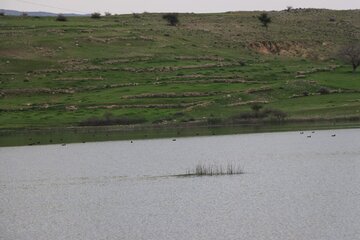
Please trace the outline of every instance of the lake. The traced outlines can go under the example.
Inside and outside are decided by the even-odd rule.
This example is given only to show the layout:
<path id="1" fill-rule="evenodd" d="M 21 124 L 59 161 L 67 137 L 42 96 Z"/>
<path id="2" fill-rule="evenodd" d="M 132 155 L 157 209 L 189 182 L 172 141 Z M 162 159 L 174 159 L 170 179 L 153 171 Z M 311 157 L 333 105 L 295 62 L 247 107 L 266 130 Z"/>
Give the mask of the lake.
<path id="1" fill-rule="evenodd" d="M 168 139 L 102 142 L 59 145 L 12 147 L 0 147 L 0 239 L 133 239 L 159 240 L 178 239 L 248 239 L 345 240 L 360 239 L 360 129 L 307 131 L 303 135 L 298 132 L 266 133 Z M 198 163 L 224 166 L 229 163 L 242 166 L 245 173 L 240 175 L 223 176 L 181 177 L 177 176 L 195 168 Z"/>

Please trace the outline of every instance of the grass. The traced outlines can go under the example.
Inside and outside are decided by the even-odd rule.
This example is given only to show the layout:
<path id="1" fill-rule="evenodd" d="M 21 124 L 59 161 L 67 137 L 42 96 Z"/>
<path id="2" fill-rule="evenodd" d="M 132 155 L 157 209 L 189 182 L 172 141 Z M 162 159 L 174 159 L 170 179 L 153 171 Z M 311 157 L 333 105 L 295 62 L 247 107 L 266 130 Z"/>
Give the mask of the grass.
<path id="1" fill-rule="evenodd" d="M 244 174 L 244 173 L 243 169 L 235 164 L 231 163 L 226 164 L 228 165 L 222 166 L 224 165 L 208 164 L 197 164 L 194 170 L 188 170 L 186 174 L 183 176 L 210 176 L 229 175 L 233 175 Z"/>
<path id="2" fill-rule="evenodd" d="M 297 119 L 316 119 L 322 116 L 331 118 L 360 116 L 360 72 L 351 73 L 351 68 L 333 58 L 336 49 L 346 42 L 359 40 L 360 11 L 340 11 L 305 9 L 289 11 L 269 12 L 272 22 L 266 31 L 257 20 L 258 12 L 235 12 L 212 14 L 178 14 L 180 23 L 177 27 L 168 26 L 160 14 L 116 15 L 93 19 L 89 17 L 68 17 L 66 22 L 55 21 L 55 17 L 33 18 L 3 16 L 0 20 L 0 82 L 0 129 L 59 128 L 75 127 L 94 119 L 90 125 L 110 122 L 101 120 L 104 115 L 113 114 L 112 124 L 129 124 L 128 119 L 142 119 L 134 122 L 147 126 L 183 123 L 226 124 L 235 116 L 244 116 L 251 111 L 251 105 L 255 102 L 261 102 L 265 109 L 273 109 L 287 114 L 285 121 Z M 320 88 L 327 88 L 332 93 L 325 95 L 317 94 Z M 331 17 L 337 21 L 328 21 Z"/>

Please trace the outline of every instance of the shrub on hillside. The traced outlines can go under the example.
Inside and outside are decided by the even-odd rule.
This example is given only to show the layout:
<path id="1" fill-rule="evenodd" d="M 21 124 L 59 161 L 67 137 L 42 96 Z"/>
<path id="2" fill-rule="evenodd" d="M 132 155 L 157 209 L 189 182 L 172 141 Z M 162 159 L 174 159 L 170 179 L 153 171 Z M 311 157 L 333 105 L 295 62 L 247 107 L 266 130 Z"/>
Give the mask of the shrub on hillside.
<path id="1" fill-rule="evenodd" d="M 87 119 L 79 123 L 81 124 L 78 125 L 83 126 L 98 126 L 117 125 L 127 125 L 138 124 L 146 122 L 146 119 L 144 118 L 130 118 L 125 116 L 119 117 L 113 116 L 112 114 L 106 113 L 102 118 L 98 118 L 94 117 Z"/>
<path id="2" fill-rule="evenodd" d="M 284 111 L 277 109 L 265 109 L 261 110 L 255 111 L 254 110 L 250 112 L 245 112 L 232 116 L 231 119 L 234 122 L 240 122 L 252 120 L 261 120 L 266 119 L 279 121 L 283 121 L 287 116 L 287 115 Z"/>
<path id="3" fill-rule="evenodd" d="M 96 19 L 100 19 L 101 18 L 101 14 L 97 12 L 95 12 L 91 14 L 91 18 Z"/>
<path id="4" fill-rule="evenodd" d="M 5 16 L 5 13 L 4 12 L 0 12 L 0 16 Z"/>
<path id="5" fill-rule="evenodd" d="M 318 90 L 318 92 L 319 94 L 324 95 L 331 93 L 330 92 L 330 90 L 328 88 L 322 87 Z"/>
<path id="6" fill-rule="evenodd" d="M 264 115 L 271 120 L 283 121 L 287 116 L 287 114 L 281 110 L 277 109 L 267 109 L 265 110 L 264 111 Z"/>
<path id="7" fill-rule="evenodd" d="M 356 70 L 360 65 L 360 42 L 353 42 L 355 43 L 351 43 L 342 47 L 338 53 L 339 58 L 345 62 L 345 63 L 353 65 L 352 66 L 353 72 L 354 74 Z"/>
<path id="8" fill-rule="evenodd" d="M 272 21 L 270 17 L 269 17 L 267 13 L 262 13 L 259 17 L 258 15 L 258 20 L 263 24 L 261 25 L 267 29 L 268 27 L 268 23 L 269 25 Z"/>
<path id="9" fill-rule="evenodd" d="M 56 21 L 67 21 L 67 19 L 64 15 L 60 14 L 56 17 Z"/>
<path id="10" fill-rule="evenodd" d="M 141 18 L 140 14 L 136 13 L 134 13 L 132 14 L 133 18 L 137 19 Z"/>
<path id="11" fill-rule="evenodd" d="M 179 23 L 178 14 L 174 13 L 167 13 L 169 14 L 164 14 L 162 17 L 163 19 L 167 21 L 170 26 L 175 26 Z"/>
<path id="12" fill-rule="evenodd" d="M 222 119 L 220 118 L 212 117 L 207 119 L 207 124 L 212 125 L 218 125 L 222 123 Z"/>
<path id="13" fill-rule="evenodd" d="M 256 112 L 259 112 L 263 107 L 263 106 L 257 103 L 255 103 L 251 105 L 251 109 Z"/>

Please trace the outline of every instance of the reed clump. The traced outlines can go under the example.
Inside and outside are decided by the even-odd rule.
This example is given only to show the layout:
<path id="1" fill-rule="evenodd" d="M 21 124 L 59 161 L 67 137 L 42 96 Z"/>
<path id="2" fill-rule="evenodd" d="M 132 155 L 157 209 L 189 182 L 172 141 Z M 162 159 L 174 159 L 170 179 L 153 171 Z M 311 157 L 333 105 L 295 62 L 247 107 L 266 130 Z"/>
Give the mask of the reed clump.
<path id="1" fill-rule="evenodd" d="M 230 175 L 234 175 L 243 174 L 244 172 L 242 168 L 242 167 L 232 163 L 228 163 L 227 165 L 204 164 L 197 164 L 195 168 L 191 170 L 188 170 L 186 174 L 188 176 L 211 176 Z"/>

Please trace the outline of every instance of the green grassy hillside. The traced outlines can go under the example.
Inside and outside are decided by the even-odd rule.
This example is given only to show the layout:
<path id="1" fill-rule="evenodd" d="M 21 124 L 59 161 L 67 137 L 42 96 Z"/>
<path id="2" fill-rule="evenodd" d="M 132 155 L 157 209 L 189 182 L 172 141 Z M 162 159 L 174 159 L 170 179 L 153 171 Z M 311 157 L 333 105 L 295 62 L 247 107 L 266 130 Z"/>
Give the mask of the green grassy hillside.
<path id="1" fill-rule="evenodd" d="M 52 18 L 16 17 L 0 16 L 0 128 L 57 127 L 102 124 L 164 124 L 184 122 L 227 123 L 235 119 L 241 122 L 249 119 L 246 113 L 254 113 L 251 107 L 256 103 L 275 112 L 279 110 L 287 114 L 286 119 L 352 118 L 357 120 L 360 116 L 360 71 L 351 74 L 351 67 L 343 64 L 334 57 L 338 48 L 347 42 L 360 41 L 360 11 L 305 10 L 269 12 L 272 22 L 267 30 L 261 26 L 257 18 L 260 12 L 237 12 L 217 14 L 179 14 L 180 25 L 176 27 L 168 26 L 160 14 L 121 15 L 92 19 L 88 17 L 73 17 L 64 22 L 59 22 Z M 278 118 L 270 114 L 267 118 Z"/>

